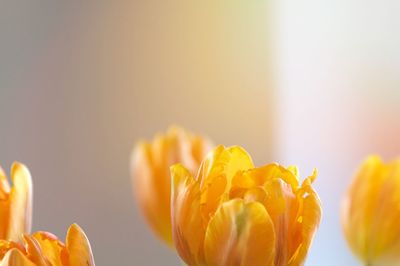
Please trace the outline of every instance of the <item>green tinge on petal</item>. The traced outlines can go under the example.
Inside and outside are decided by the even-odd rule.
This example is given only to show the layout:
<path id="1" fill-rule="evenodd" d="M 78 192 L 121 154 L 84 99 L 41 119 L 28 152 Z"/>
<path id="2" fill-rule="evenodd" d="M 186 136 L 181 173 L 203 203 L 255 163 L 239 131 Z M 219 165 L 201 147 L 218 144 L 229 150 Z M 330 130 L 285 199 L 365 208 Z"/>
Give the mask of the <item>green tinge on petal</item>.
<path id="1" fill-rule="evenodd" d="M 273 265 L 275 254 L 275 235 L 273 223 L 263 205 L 257 202 L 252 202 L 246 203 L 241 199 L 235 199 L 224 203 L 220 206 L 207 227 L 204 245 L 206 260 L 206 265 L 250 265 L 254 266 L 263 265 Z"/>

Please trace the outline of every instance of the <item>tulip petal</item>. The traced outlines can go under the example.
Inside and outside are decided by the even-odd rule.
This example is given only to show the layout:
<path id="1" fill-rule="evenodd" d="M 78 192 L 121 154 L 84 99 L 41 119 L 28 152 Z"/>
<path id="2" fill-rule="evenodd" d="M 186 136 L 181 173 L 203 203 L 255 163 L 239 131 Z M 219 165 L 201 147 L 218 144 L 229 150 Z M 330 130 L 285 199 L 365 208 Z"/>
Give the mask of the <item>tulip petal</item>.
<path id="1" fill-rule="evenodd" d="M 16 248 L 13 248 L 7 252 L 0 264 L 0 266 L 37 266 L 27 258 L 21 251 Z"/>
<path id="2" fill-rule="evenodd" d="M 168 243 L 172 244 L 170 217 L 170 179 L 168 171 L 169 164 L 166 160 L 166 156 L 167 143 L 165 139 L 157 138 L 152 145 L 144 142 L 137 145 L 133 153 L 131 164 L 133 177 L 134 193 L 139 204 L 138 205 L 145 217 L 147 221 L 157 235 Z"/>
<path id="3" fill-rule="evenodd" d="M 10 192 L 9 200 L 10 204 L 9 223 L 7 237 L 8 240 L 18 241 L 22 233 L 29 233 L 31 228 L 32 206 L 32 185 L 31 176 L 29 171 L 27 167 L 22 164 L 18 163 L 13 163 L 11 170 L 11 176 L 13 185 Z"/>
<path id="4" fill-rule="evenodd" d="M 19 249 L 20 251 L 24 251 L 24 247 L 20 244 L 15 242 L 9 241 L 4 240 L 0 239 L 0 261 L 1 261 L 7 252 L 12 249 L 15 248 Z"/>
<path id="5" fill-rule="evenodd" d="M 193 158 L 197 163 L 196 165 L 196 169 L 194 170 L 193 174 L 197 174 L 198 168 L 201 162 L 207 153 L 209 151 L 210 151 L 213 146 L 212 142 L 208 139 L 200 136 L 193 136 L 192 140 L 190 141 L 192 142 L 191 151 Z"/>
<path id="6" fill-rule="evenodd" d="M 211 146 L 210 142 L 202 137 L 194 134 L 176 126 L 171 126 L 168 130 L 166 134 L 159 134 L 150 142 L 143 141 L 136 146 L 132 155 L 131 164 L 131 168 L 134 194 L 138 202 L 138 206 L 143 213 L 147 221 L 157 235 L 168 244 L 173 245 L 172 241 L 170 209 L 170 201 L 171 197 L 170 193 L 171 183 L 169 167 L 174 164 L 178 163 L 182 163 L 193 175 L 197 173 L 201 161 Z"/>
<path id="7" fill-rule="evenodd" d="M 94 266 L 95 264 L 92 253 L 91 247 L 89 241 L 87 237 L 81 228 L 76 224 L 72 224 L 69 228 L 66 238 L 66 245 L 69 255 L 69 259 L 70 265 L 79 266 Z"/>
<path id="8" fill-rule="evenodd" d="M 202 163 L 200 167 L 199 175 L 197 179 L 200 183 L 202 188 L 213 181 L 216 176 L 222 175 L 226 176 L 229 181 L 233 178 L 238 171 L 242 171 L 254 168 L 254 165 L 250 156 L 244 149 L 238 146 L 234 146 L 227 148 L 222 145 L 218 145 L 214 150 L 210 152 Z"/>
<path id="9" fill-rule="evenodd" d="M 267 194 L 264 188 L 262 187 L 255 187 L 247 190 L 243 198 L 246 203 L 249 202 L 256 201 L 261 203 L 264 204 L 267 199 Z"/>
<path id="10" fill-rule="evenodd" d="M 171 167 L 172 186 L 171 201 L 172 233 L 176 250 L 184 261 L 189 265 L 200 265 L 204 260 L 203 255 L 203 247 L 202 245 L 205 231 L 200 210 L 200 190 L 198 182 L 195 181 L 188 170 L 180 164 L 178 164 Z"/>
<path id="11" fill-rule="evenodd" d="M 26 249 L 27 255 L 26 255 L 28 259 L 36 264 L 34 265 L 41 266 L 51 266 L 50 262 L 47 259 L 43 253 L 40 245 L 32 236 L 28 235 L 24 235 L 23 237 L 26 244 Z"/>
<path id="12" fill-rule="evenodd" d="M 215 214 L 211 219 L 206 231 L 204 246 L 207 265 L 222 265 L 226 266 L 235 265 L 270 266 L 274 265 L 275 247 L 275 235 L 273 223 L 263 205 L 257 202 L 244 203 L 243 199 L 235 199 L 224 203 L 220 206 Z"/>
<path id="13" fill-rule="evenodd" d="M 275 178 L 268 181 L 264 187 L 267 195 L 266 199 L 263 203 L 268 212 L 275 227 L 277 248 L 279 247 L 276 254 L 275 261 L 276 266 L 286 265 L 291 256 L 291 251 L 297 248 L 295 245 L 297 238 L 293 237 L 296 230 L 296 219 L 299 209 L 299 204 L 293 191 L 291 186 L 282 179 L 280 178 Z"/>
<path id="14" fill-rule="evenodd" d="M 9 218 L 8 220 L 9 214 L 9 190 L 10 190 L 8 181 L 6 176 L 2 168 L 0 166 L 0 218 L 1 216 L 0 223 L 0 239 L 6 239 L 7 237 L 7 229 L 9 222 Z"/>
<path id="15" fill-rule="evenodd" d="M 197 180 L 200 184 L 201 192 L 201 203 L 203 219 L 208 220 L 210 216 L 214 213 L 221 202 L 229 199 L 229 191 L 231 187 L 232 180 L 238 172 L 250 169 L 254 167 L 252 160 L 248 153 L 243 148 L 236 146 L 225 148 L 224 146 L 220 145 L 207 155 L 206 159 L 201 164 Z"/>
<path id="16" fill-rule="evenodd" d="M 7 199 L 7 197 L 9 193 L 10 189 L 8 181 L 3 169 L 0 166 L 0 201 L 3 200 Z"/>
<path id="17" fill-rule="evenodd" d="M 58 240 L 56 236 L 47 232 L 35 232 L 32 236 L 37 242 L 40 246 L 43 253 L 51 264 L 53 266 L 59 266 L 68 265 L 68 253 L 65 246 L 62 242 Z"/>
<path id="18" fill-rule="evenodd" d="M 195 135 L 177 126 L 171 126 L 168 130 L 167 135 L 162 139 L 166 140 L 168 145 L 167 150 L 170 154 L 163 155 L 162 158 L 167 161 L 167 168 L 164 170 L 168 170 L 168 167 L 176 163 L 180 163 L 184 165 L 194 176 L 198 170 L 200 164 L 207 151 L 209 150 L 211 145 L 209 141 L 200 136 Z"/>
<path id="19" fill-rule="evenodd" d="M 386 176 L 380 187 L 375 189 L 379 190 L 378 198 L 377 202 L 378 208 L 374 210 L 375 218 L 371 224 L 370 235 L 369 252 L 372 258 L 377 258 L 372 261 L 377 265 L 397 265 L 400 258 L 400 228 L 399 224 L 400 218 L 400 159 L 399 159 L 384 165 Z"/>
<path id="20" fill-rule="evenodd" d="M 350 246 L 357 256 L 365 260 L 370 261 L 371 259 L 370 244 L 371 246 L 370 232 L 372 223 L 375 217 L 375 210 L 377 209 L 379 202 L 379 189 L 384 181 L 386 174 L 383 164 L 380 158 L 376 156 L 371 156 L 364 163 L 359 170 L 348 191 L 343 203 L 342 212 L 342 223 L 346 238 Z"/>
<path id="21" fill-rule="evenodd" d="M 286 169 L 282 166 L 276 163 L 272 163 L 261 167 L 251 169 L 247 171 L 240 172 L 233 178 L 232 185 L 232 189 L 243 188 L 245 189 L 257 186 L 262 186 L 268 182 L 273 179 L 279 178 L 281 179 L 291 186 L 293 190 L 297 189 L 299 185 L 298 178 L 298 171 L 296 167 L 292 166 L 288 169 Z"/>
<path id="22" fill-rule="evenodd" d="M 296 220 L 297 222 L 301 224 L 300 228 L 301 228 L 300 234 L 301 238 L 301 242 L 288 263 L 289 266 L 303 265 L 305 261 L 308 251 L 312 243 L 314 235 L 318 229 L 321 218 L 322 213 L 320 200 L 316 192 L 312 189 L 311 184 L 316 175 L 316 171 L 315 170 L 313 176 L 309 177 L 303 184 L 302 189 L 299 193 L 299 197 L 302 197 L 302 211 L 300 215 Z"/>

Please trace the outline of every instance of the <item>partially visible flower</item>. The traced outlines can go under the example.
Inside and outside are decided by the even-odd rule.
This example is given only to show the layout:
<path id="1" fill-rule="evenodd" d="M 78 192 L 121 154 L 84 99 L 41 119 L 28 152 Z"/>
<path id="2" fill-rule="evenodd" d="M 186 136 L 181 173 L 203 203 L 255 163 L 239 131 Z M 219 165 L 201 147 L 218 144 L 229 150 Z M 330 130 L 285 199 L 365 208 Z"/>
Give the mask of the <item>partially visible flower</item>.
<path id="1" fill-rule="evenodd" d="M 367 265 L 380 265 L 385 266 L 396 265 L 400 265 L 400 158 L 385 164 L 378 156 L 370 156 L 362 165 L 355 176 L 344 198 L 342 209 L 342 225 L 346 239 L 351 249 L 357 257 Z"/>
<path id="2" fill-rule="evenodd" d="M 309 248 L 320 221 L 321 213 L 320 201 L 311 184 L 316 177 L 316 171 L 300 185 L 298 179 L 298 171 L 296 167 L 285 168 L 275 163 L 255 168 L 249 155 L 240 147 L 230 147 L 218 146 L 204 160 L 196 177 L 182 165 L 178 164 L 171 167 L 172 182 L 171 209 L 173 238 L 176 249 L 181 257 L 190 266 L 203 265 L 247 265 L 256 266 L 260 265 L 293 266 L 303 265 Z"/>
<path id="3" fill-rule="evenodd" d="M 57 237 L 50 233 L 46 232 L 37 232 L 31 235 L 23 235 L 23 244 L 12 241 L 0 240 L 0 265 L 3 266 L 59 266 L 93 266 L 95 265 L 89 241 L 81 228 L 76 224 L 72 224 L 68 230 L 65 244 L 58 240 Z"/>
<path id="4" fill-rule="evenodd" d="M 3 170 L 0 167 L 0 239 L 17 241 L 23 233 L 30 233 L 31 228 L 32 208 L 32 182 L 30 173 L 26 166 L 20 163 L 14 163 L 11 168 L 11 179 L 13 184 L 11 189 L 6 176 Z"/>
<path id="5" fill-rule="evenodd" d="M 187 167 L 191 173 L 196 174 L 201 161 L 210 148 L 210 142 L 205 138 L 201 136 L 195 135 L 178 127 L 171 127 L 165 135 L 156 135 L 154 139 L 150 142 L 142 141 L 135 147 L 132 158 L 131 167 L 134 195 L 138 203 L 138 205 L 152 229 L 160 238 L 172 246 L 170 208 L 170 194 L 171 184 L 169 167 L 176 163 L 181 163 Z"/>

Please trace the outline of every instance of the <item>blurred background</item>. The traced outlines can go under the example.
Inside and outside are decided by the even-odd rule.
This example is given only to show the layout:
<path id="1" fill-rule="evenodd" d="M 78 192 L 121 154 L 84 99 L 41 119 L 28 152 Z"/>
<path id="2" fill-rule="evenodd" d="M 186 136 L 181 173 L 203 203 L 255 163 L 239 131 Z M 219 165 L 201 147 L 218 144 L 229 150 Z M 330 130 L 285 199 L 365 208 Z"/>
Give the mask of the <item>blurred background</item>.
<path id="1" fill-rule="evenodd" d="M 22 161 L 31 169 L 34 185 L 34 206 L 33 229 L 51 231 L 63 239 L 69 224 L 78 222 L 87 233 L 98 265 L 180 265 L 174 253 L 158 241 L 148 229 L 133 202 L 129 172 L 129 156 L 134 143 L 141 138 L 151 138 L 156 132 L 163 131 L 172 123 L 181 125 L 193 131 L 207 135 L 217 143 L 228 145 L 239 144 L 249 151 L 258 165 L 271 161 L 298 165 L 303 177 L 311 173 L 313 167 L 320 169 L 316 187 L 323 202 L 324 216 L 306 265 L 358 265 L 348 250 L 342 236 L 339 221 L 339 205 L 341 197 L 359 163 L 370 153 L 379 153 L 387 160 L 400 154 L 400 74 L 399 2 L 392 0 L 380 1 L 334 0 L 194 1 L 70 1 L 47 1 L 2 1 L 0 5 L 0 163 L 7 171 L 14 160 Z"/>

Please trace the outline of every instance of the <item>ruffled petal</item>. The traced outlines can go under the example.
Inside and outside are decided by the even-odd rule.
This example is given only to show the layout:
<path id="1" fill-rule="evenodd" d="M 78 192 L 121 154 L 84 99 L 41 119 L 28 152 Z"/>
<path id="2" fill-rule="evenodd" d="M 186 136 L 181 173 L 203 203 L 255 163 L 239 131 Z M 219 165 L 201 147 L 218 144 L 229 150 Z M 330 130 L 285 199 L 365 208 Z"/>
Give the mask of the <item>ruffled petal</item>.
<path id="1" fill-rule="evenodd" d="M 311 186 L 311 182 L 315 179 L 316 175 L 316 169 L 312 175 L 304 181 L 302 187 L 299 191 L 297 195 L 302 205 L 301 208 L 300 213 L 296 221 L 299 225 L 297 227 L 300 237 L 301 242 L 288 263 L 289 266 L 303 265 L 305 261 L 308 251 L 312 243 L 315 234 L 319 226 L 321 218 L 322 213 L 321 204 L 320 200 L 317 194 Z M 293 240 L 300 238 L 293 236 Z"/>
<path id="2" fill-rule="evenodd" d="M 270 180 L 266 183 L 264 188 L 267 194 L 266 199 L 263 203 L 269 214 L 273 222 L 275 228 L 277 249 L 275 260 L 275 266 L 287 265 L 291 255 L 291 250 L 298 248 L 293 246 L 295 245 L 296 238 L 294 237 L 297 223 L 296 218 L 299 208 L 299 204 L 293 191 L 291 186 L 282 179 L 278 178 L 275 178 Z"/>
<path id="3" fill-rule="evenodd" d="M 58 240 L 56 236 L 50 233 L 46 232 L 35 232 L 32 236 L 37 242 L 41 248 L 43 253 L 51 264 L 53 266 L 62 266 L 69 265 L 68 257 L 68 253 L 64 244 L 59 240 Z"/>
<path id="4" fill-rule="evenodd" d="M 40 266 L 51 266 L 50 262 L 47 259 L 45 255 L 44 255 L 39 243 L 32 236 L 28 235 L 24 235 L 23 238 L 26 245 L 26 253 L 27 253 L 26 257 L 31 261 L 35 263 L 35 265 Z"/>
<path id="5" fill-rule="evenodd" d="M 252 160 L 248 153 L 243 148 L 236 146 L 225 148 L 224 146 L 220 145 L 207 155 L 206 159 L 201 164 L 197 180 L 200 184 L 201 194 L 201 203 L 203 219 L 208 220 L 216 210 L 220 203 L 229 199 L 229 193 L 234 176 L 240 171 L 248 170 L 254 167 Z"/>
<path id="6" fill-rule="evenodd" d="M 251 169 L 246 171 L 238 172 L 233 179 L 232 184 L 232 190 L 239 189 L 246 189 L 258 186 L 262 186 L 272 180 L 277 178 L 281 179 L 291 186 L 293 191 L 294 190 L 298 189 L 299 184 L 298 179 L 298 169 L 292 166 L 288 169 L 286 169 L 282 166 L 276 163 L 272 163 L 261 167 Z"/>
<path id="7" fill-rule="evenodd" d="M 206 260 L 206 264 L 210 266 L 218 265 L 231 266 L 235 265 L 270 266 L 274 265 L 275 247 L 275 235 L 273 223 L 263 205 L 257 202 L 252 202 L 246 203 L 241 199 L 236 199 L 224 203 L 220 206 L 208 225 L 204 244 Z"/>
<path id="8" fill-rule="evenodd" d="M 37 266 L 27 258 L 19 249 L 15 248 L 13 248 L 7 252 L 0 264 L 0 266 Z"/>
<path id="9" fill-rule="evenodd" d="M 204 262 L 203 253 L 203 242 L 205 229 L 204 228 L 200 211 L 200 190 L 199 185 L 193 178 L 188 170 L 180 164 L 178 164 L 171 167 L 172 186 L 171 199 L 172 234 L 176 250 L 184 261 L 189 265 L 200 265 Z"/>
<path id="10" fill-rule="evenodd" d="M 1 261 L 7 252 L 12 249 L 15 248 L 19 249 L 22 252 L 26 251 L 25 250 L 23 246 L 19 243 L 11 241 L 4 240 L 0 239 L 0 261 Z"/>

